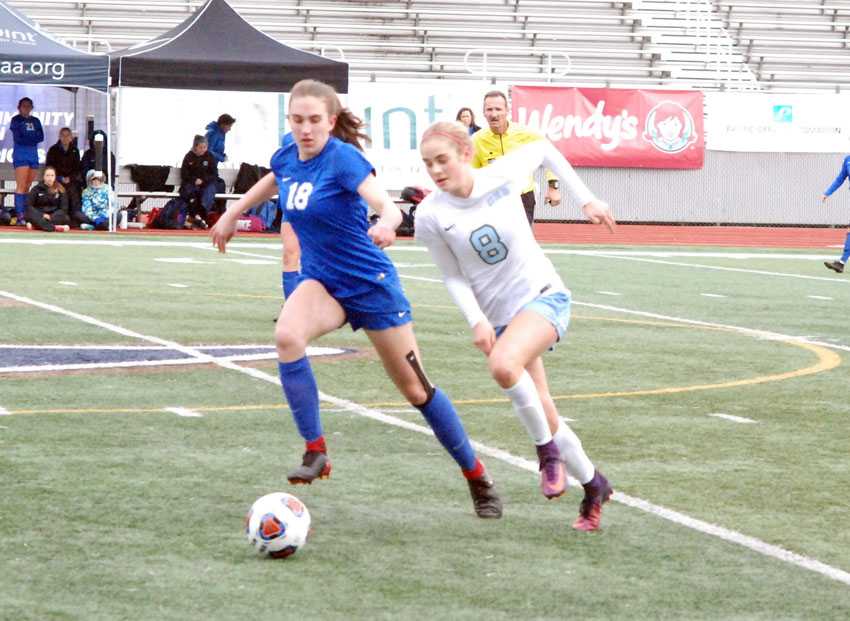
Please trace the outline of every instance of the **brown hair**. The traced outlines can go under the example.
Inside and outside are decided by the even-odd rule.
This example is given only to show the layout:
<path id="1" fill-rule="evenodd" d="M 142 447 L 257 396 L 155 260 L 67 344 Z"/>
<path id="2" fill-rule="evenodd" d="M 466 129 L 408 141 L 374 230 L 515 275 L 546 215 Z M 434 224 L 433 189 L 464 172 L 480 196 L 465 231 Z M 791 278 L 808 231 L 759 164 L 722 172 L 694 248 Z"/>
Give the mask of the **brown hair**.
<path id="1" fill-rule="evenodd" d="M 336 116 L 336 123 L 331 133 L 335 137 L 362 150 L 361 139 L 368 144 L 370 140 L 368 136 L 360 131 L 365 125 L 360 118 L 355 115 L 347 108 L 343 107 L 333 87 L 317 80 L 306 79 L 297 82 L 290 91 L 290 103 L 294 98 L 310 96 L 321 99 L 325 102 L 327 110 L 329 116 Z"/>
<path id="2" fill-rule="evenodd" d="M 42 172 L 42 182 L 44 179 L 44 174 L 49 170 L 53 170 L 55 177 L 53 185 L 48 189 L 54 190 L 58 193 L 63 193 L 66 191 L 63 185 L 59 181 L 58 174 L 54 166 L 46 166 Z"/>
<path id="3" fill-rule="evenodd" d="M 486 100 L 487 98 L 500 97 L 504 100 L 506 109 L 508 106 L 508 102 L 506 94 L 502 91 L 498 90 L 491 90 L 485 94 L 483 100 Z"/>
<path id="4" fill-rule="evenodd" d="M 460 123 L 455 121 L 441 121 L 433 124 L 424 132 L 421 141 L 422 144 L 433 138 L 440 138 L 448 140 L 455 148 L 458 153 L 462 155 L 466 151 L 472 152 L 474 149 L 473 144 L 466 127 Z"/>

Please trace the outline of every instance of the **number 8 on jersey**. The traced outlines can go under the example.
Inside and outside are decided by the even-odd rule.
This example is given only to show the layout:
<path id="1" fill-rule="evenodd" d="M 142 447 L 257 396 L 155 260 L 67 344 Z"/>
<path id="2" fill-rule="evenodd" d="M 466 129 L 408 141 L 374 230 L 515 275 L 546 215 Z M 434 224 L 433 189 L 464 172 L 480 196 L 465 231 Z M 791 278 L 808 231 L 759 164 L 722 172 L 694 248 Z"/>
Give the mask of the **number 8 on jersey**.
<path id="1" fill-rule="evenodd" d="M 491 265 L 496 264 L 506 259 L 508 253 L 508 249 L 502 242 L 496 230 L 490 225 L 484 225 L 474 230 L 470 235 L 469 240 L 472 246 L 484 262 Z"/>

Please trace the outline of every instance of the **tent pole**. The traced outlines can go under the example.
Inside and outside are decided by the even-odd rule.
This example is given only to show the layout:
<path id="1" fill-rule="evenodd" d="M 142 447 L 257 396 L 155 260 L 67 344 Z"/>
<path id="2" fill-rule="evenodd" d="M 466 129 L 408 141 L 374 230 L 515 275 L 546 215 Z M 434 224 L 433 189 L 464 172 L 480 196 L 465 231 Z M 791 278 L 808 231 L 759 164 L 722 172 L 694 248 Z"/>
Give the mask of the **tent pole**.
<path id="1" fill-rule="evenodd" d="M 107 172 L 106 181 L 107 187 L 112 194 L 112 169 L 110 147 L 112 136 L 111 134 L 112 120 L 111 92 L 107 86 L 106 124 L 107 126 L 106 135 L 107 133 L 105 160 L 106 158 L 106 168 Z M 115 232 L 117 228 L 117 213 L 110 207 L 109 228 L 109 232 Z"/>

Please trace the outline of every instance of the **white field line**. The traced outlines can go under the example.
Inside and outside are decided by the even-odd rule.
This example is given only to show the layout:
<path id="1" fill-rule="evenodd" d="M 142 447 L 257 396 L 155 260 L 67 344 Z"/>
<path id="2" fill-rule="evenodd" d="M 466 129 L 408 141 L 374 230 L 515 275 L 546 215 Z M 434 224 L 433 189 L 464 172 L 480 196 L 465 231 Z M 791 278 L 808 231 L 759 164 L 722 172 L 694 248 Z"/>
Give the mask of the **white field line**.
<path id="1" fill-rule="evenodd" d="M 106 345 L 29 345 L 7 344 L 0 344 L 0 349 L 36 349 L 40 350 L 44 349 L 59 350 L 108 350 L 151 351 L 167 351 L 172 348 L 153 346 Z M 195 346 L 199 349 L 217 349 L 221 350 L 242 349 L 271 349 L 271 345 L 263 344 L 257 345 L 201 345 Z M 337 350 L 333 348 L 316 348 L 319 349 L 326 349 L 342 353 L 342 350 Z"/>
<path id="2" fill-rule="evenodd" d="M 598 294 L 610 296 L 621 296 L 622 294 L 618 292 L 607 291 L 605 290 L 596 291 L 597 295 Z"/>
<path id="3" fill-rule="evenodd" d="M 78 283 L 71 281 L 59 281 L 58 284 L 66 286 L 70 286 L 74 287 L 78 286 Z"/>
<path id="4" fill-rule="evenodd" d="M 229 258 L 228 261 L 232 263 L 249 266 L 275 265 L 279 262 L 272 259 L 273 258 L 263 259 L 245 259 Z"/>
<path id="5" fill-rule="evenodd" d="M 0 416 L 7 416 L 9 415 L 9 411 L 1 406 L 0 407 Z"/>
<path id="6" fill-rule="evenodd" d="M 706 293 L 700 293 L 701 296 L 711 298 L 726 298 L 727 296 L 722 294 Z"/>
<path id="7" fill-rule="evenodd" d="M 788 342 L 804 343 L 850 352 L 850 346 L 837 344 L 819 340 L 809 339 L 804 337 L 787 335 L 775 332 L 727 324 L 695 320 L 649 312 L 635 310 L 614 306 L 572 301 L 574 305 L 645 317 L 694 325 L 730 330 L 765 340 L 774 340 Z"/>
<path id="8" fill-rule="evenodd" d="M 194 418 L 203 417 L 203 414 L 193 410 L 181 407 L 165 407 L 163 411 L 176 414 L 181 417 Z"/>
<path id="9" fill-rule="evenodd" d="M 816 254 L 800 253 L 720 251 L 638 250 L 605 250 L 561 248 L 552 248 L 548 247 L 543 249 L 546 254 L 563 254 L 581 256 L 683 258 L 718 258 L 748 260 L 753 259 L 776 260 L 796 259 L 807 260 L 823 260 L 833 258 L 834 254 Z M 28 236 L 0 238 L 0 245 L 83 245 L 87 246 L 128 247 L 189 248 L 208 250 L 214 250 L 209 242 L 167 241 L 128 239 L 105 240 L 101 239 L 33 239 Z M 237 238 L 228 245 L 228 253 L 235 253 L 240 249 L 272 250 L 281 253 L 281 243 L 241 241 Z M 389 252 L 428 252 L 424 246 L 412 245 L 408 246 L 394 246 L 389 248 Z M 254 255 L 260 258 L 279 258 L 279 254 L 273 257 L 266 255 Z M 841 244 L 828 247 L 841 248 Z"/>
<path id="10" fill-rule="evenodd" d="M 723 413 L 710 413 L 706 416 L 713 417 L 728 420 L 736 423 L 745 424 L 756 424 L 758 421 L 751 419 Z"/>
<path id="11" fill-rule="evenodd" d="M 835 567 L 746 535 L 680 513 L 639 498 L 616 492 L 612 497 L 615 501 L 698 531 L 744 547 L 766 556 L 815 572 L 850 586 L 850 573 Z M 52 305 L 0 290 L 0 296 L 5 297 L 79 320 L 119 334 L 174 348 L 197 358 L 273 384 L 280 385 L 278 378 L 258 370 L 239 366 L 231 362 L 214 359 L 197 350 L 157 337 L 144 335 L 122 327 Z M 335 406 L 371 419 L 419 433 L 433 436 L 431 429 L 346 400 L 319 392 L 320 399 Z M 473 446 L 479 452 L 531 472 L 536 476 L 539 467 L 535 462 L 515 456 L 505 451 L 473 441 Z M 578 485 L 573 479 L 572 484 Z"/>
<path id="12" fill-rule="evenodd" d="M 657 319 L 736 331 L 757 338 L 790 342 L 800 342 L 850 352 L 850 346 L 843 345 L 805 338 L 800 336 L 794 336 L 768 331 L 732 325 L 689 319 L 649 312 L 634 310 L 620 307 L 582 302 L 572 300 L 573 305 L 599 309 Z M 412 276 L 400 274 L 401 278 L 434 283 L 443 283 L 438 279 Z"/>
<path id="13" fill-rule="evenodd" d="M 209 261 L 203 261 L 196 259 L 192 257 L 173 257 L 175 258 L 161 257 L 152 259 L 156 262 L 160 262 L 172 264 L 189 264 L 193 265 L 208 264 L 213 264 Z"/>
<path id="14" fill-rule="evenodd" d="M 807 297 L 810 299 L 820 300 L 831 301 L 833 300 L 833 298 L 828 296 L 814 295 L 808 295 Z"/>
<path id="15" fill-rule="evenodd" d="M 180 283 L 168 283 L 169 288 L 170 287 L 177 288 L 189 288 L 189 285 Z"/>
<path id="16" fill-rule="evenodd" d="M 596 254 L 595 257 L 612 259 L 633 261 L 700 269 L 744 273 L 809 280 L 833 282 L 838 283 L 847 284 L 850 280 L 841 278 L 821 277 L 807 275 L 739 268 L 693 263 L 680 262 L 620 255 L 602 254 Z M 547 253 L 554 253 L 550 251 Z"/>

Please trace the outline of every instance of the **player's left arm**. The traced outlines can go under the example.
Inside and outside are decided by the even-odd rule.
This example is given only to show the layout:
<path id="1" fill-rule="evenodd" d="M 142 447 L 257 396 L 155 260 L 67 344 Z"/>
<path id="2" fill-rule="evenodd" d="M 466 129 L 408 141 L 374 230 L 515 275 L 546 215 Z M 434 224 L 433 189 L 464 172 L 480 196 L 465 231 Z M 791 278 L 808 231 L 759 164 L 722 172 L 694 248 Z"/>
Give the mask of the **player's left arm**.
<path id="1" fill-rule="evenodd" d="M 365 200 L 369 207 L 379 215 L 379 219 L 368 231 L 368 235 L 377 246 L 383 249 L 393 244 L 396 238 L 396 230 L 402 221 L 402 215 L 400 210 L 374 175 L 369 174 L 360 184 L 357 188 L 357 193 Z"/>
<path id="2" fill-rule="evenodd" d="M 536 151 L 535 157 L 542 158 L 540 164 L 553 171 L 581 207 L 583 213 L 593 224 L 604 224 L 612 233 L 616 224 L 608 205 L 603 201 L 599 200 L 583 182 L 567 159 L 556 149 L 552 143 L 545 139 L 528 145 Z"/>

